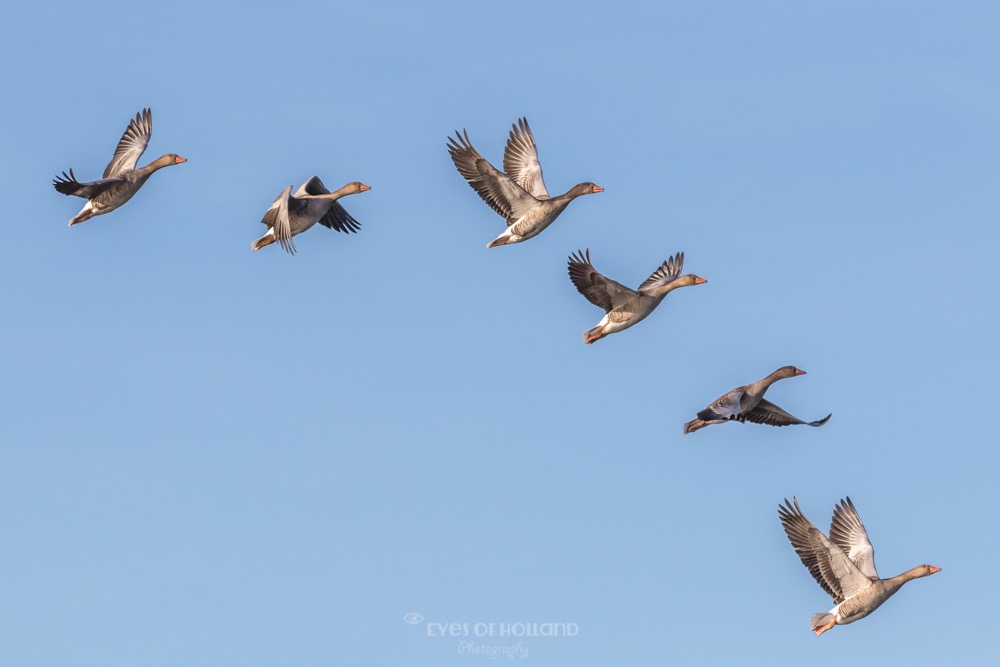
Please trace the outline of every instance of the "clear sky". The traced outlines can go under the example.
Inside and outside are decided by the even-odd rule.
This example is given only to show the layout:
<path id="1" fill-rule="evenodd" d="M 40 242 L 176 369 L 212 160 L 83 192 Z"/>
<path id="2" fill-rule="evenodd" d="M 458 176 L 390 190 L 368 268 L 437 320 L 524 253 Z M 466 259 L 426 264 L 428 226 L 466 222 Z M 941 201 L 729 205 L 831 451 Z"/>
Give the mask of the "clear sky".
<path id="1" fill-rule="evenodd" d="M 0 22 L 4 214 L 0 482 L 0 665 L 37 666 L 478 665 L 507 660 L 539 665 L 974 664 L 996 658 L 997 444 L 995 425 L 1000 74 L 996 3 L 845 2 L 555 3 L 178 3 L 15 3 Z M 814 638 L 808 617 L 833 606 L 790 548 L 778 522 L 777 503 L 792 495 L 824 531 L 836 500 L 850 494 L 868 527 L 883 577 L 929 562 L 944 571 L 910 584 L 870 618 Z M 550 192 L 593 180 L 607 192 L 577 200 L 543 235 L 520 245 L 486 249 L 504 225 L 453 169 L 445 138 L 459 127 L 498 166 L 510 124 L 524 114 L 532 125 Z M 606 275 L 634 287 L 677 250 L 708 284 L 676 291 L 642 324 L 586 347 L 580 337 L 602 314 L 577 293 L 566 276 L 566 257 L 584 247 Z M 130 117 L 149 105 L 155 132 L 140 165 L 173 151 L 190 161 L 160 172 L 122 209 L 67 229 L 84 201 L 56 194 L 50 179 L 70 166 L 82 180 L 99 177 Z M 343 203 L 364 227 L 352 237 L 317 227 L 297 239 L 294 258 L 273 246 L 251 253 L 263 213 L 282 189 L 315 174 L 332 188 L 360 179 L 374 188 Z M 774 385 L 767 397 L 804 420 L 834 415 L 821 429 L 724 424 L 684 437 L 680 427 L 715 397 L 789 363 L 809 373 Z M 562 623 L 563 636 L 511 636 L 541 623 Z"/>

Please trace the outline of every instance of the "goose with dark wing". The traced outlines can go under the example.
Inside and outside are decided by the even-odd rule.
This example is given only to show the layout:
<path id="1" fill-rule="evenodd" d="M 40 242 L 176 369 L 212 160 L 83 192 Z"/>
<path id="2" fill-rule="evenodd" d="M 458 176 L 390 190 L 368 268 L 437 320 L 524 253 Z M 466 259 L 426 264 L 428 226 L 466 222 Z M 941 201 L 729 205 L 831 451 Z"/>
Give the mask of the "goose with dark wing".
<path id="1" fill-rule="evenodd" d="M 349 214 L 337 200 L 345 196 L 367 191 L 372 187 L 356 181 L 348 184 L 331 193 L 317 176 L 312 176 L 292 195 L 290 185 L 282 192 L 265 213 L 261 222 L 267 226 L 267 232 L 251 244 L 254 251 L 276 242 L 290 254 L 295 254 L 296 249 L 292 238 L 308 230 L 318 223 L 328 228 L 345 233 L 356 233 L 360 228 L 360 223 Z"/>
<path id="2" fill-rule="evenodd" d="M 939 572 L 941 568 L 925 564 L 888 579 L 879 578 L 874 563 L 874 551 L 864 526 L 850 498 L 841 501 L 834 509 L 829 538 L 823 535 L 802 513 L 795 497 L 791 503 L 786 499 L 778 510 L 784 531 L 800 559 L 820 586 L 834 599 L 835 607 L 828 612 L 815 614 L 811 619 L 810 628 L 818 636 L 838 625 L 848 624 L 868 616 L 909 581 Z"/>
<path id="3" fill-rule="evenodd" d="M 606 314 L 596 326 L 583 333 L 584 343 L 591 344 L 606 336 L 626 329 L 645 319 L 663 300 L 667 294 L 677 288 L 706 283 L 705 279 L 693 274 L 681 275 L 685 255 L 682 251 L 665 261 L 635 290 L 606 277 L 592 265 L 588 249 L 570 255 L 568 262 L 569 277 L 578 291 L 593 304 L 605 310 Z"/>
<path id="4" fill-rule="evenodd" d="M 736 388 L 718 398 L 697 414 L 697 418 L 684 424 L 684 434 L 690 433 L 710 425 L 723 423 L 731 420 L 779 426 L 797 425 L 803 424 L 819 428 L 831 418 L 832 412 L 822 419 L 810 422 L 800 420 L 776 405 L 764 399 L 764 394 L 773 383 L 779 380 L 806 374 L 806 372 L 793 366 L 785 366 L 776 370 L 763 379 L 753 383 Z"/>
<path id="5" fill-rule="evenodd" d="M 152 133 L 151 111 L 147 108 L 137 115 L 129 124 L 120 140 L 112 159 L 105 169 L 101 179 L 88 182 L 78 182 L 72 169 L 53 179 L 53 186 L 59 193 L 88 199 L 83 209 L 69 221 L 69 227 L 96 216 L 105 214 L 123 205 L 133 197 L 153 173 L 161 168 L 187 162 L 185 158 L 172 153 L 163 155 L 144 167 L 136 168 L 137 161 L 146 149 Z"/>
<path id="6" fill-rule="evenodd" d="M 511 131 L 504 153 L 504 172 L 495 168 L 473 147 L 466 130 L 448 138 L 448 150 L 456 168 L 476 192 L 491 208 L 505 219 L 508 229 L 488 244 L 488 248 L 522 242 L 536 236 L 553 222 L 576 197 L 589 194 L 603 192 L 603 188 L 591 182 L 579 183 L 564 194 L 550 198 L 545 185 L 534 139 L 526 119 L 521 118 Z"/>

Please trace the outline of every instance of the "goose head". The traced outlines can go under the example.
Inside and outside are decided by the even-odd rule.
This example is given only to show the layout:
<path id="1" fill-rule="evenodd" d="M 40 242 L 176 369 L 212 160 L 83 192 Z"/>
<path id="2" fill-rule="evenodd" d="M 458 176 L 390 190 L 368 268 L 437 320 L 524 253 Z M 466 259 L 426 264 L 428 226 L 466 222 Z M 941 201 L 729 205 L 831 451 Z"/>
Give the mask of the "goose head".
<path id="1" fill-rule="evenodd" d="M 604 192 L 604 188 L 591 182 L 583 182 L 585 183 L 580 183 L 573 187 L 567 194 L 573 197 L 597 193 Z"/>

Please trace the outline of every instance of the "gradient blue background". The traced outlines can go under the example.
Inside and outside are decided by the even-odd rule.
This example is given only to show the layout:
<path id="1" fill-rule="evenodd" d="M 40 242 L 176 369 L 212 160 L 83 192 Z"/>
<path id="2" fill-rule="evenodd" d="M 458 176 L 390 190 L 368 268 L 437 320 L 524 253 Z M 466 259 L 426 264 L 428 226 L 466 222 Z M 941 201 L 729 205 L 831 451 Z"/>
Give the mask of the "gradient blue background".
<path id="1" fill-rule="evenodd" d="M 521 639 L 530 665 L 981 664 L 995 657 L 998 443 L 995 435 L 1000 63 L 995 3 L 536 3 L 179 3 L 22 3 L 8 7 L 0 27 L 4 210 L 0 486 L 0 665 L 471 665 L 490 658 L 458 653 L 458 638 L 427 637 L 429 622 L 574 622 L 576 637 Z M 793 494 L 824 531 L 836 500 L 850 494 L 869 529 L 883 577 L 927 561 L 944 572 L 910 584 L 872 617 L 815 639 L 806 629 L 809 616 L 833 606 L 787 545 L 776 504 Z M 503 222 L 466 185 L 447 158 L 445 136 L 463 126 L 484 156 L 499 165 L 510 122 L 528 116 L 552 193 L 591 179 L 607 192 L 578 200 L 540 238 L 488 251 Z M 584 246 L 607 275 L 634 286 L 676 250 L 709 284 L 676 292 L 642 325 L 586 347 L 580 335 L 601 318 L 566 279 L 566 256 Z M 145 105 L 153 109 L 155 131 L 142 164 L 171 151 L 190 162 L 155 174 L 136 198 L 118 211 L 66 229 L 84 201 L 55 194 L 50 179 L 71 165 L 81 179 L 99 177 L 129 119 Z M 299 239 L 295 258 L 273 247 L 251 254 L 263 212 L 282 189 L 314 174 L 332 188 L 360 179 L 374 190 L 343 201 L 364 228 L 351 238 L 317 227 Z M 809 373 L 774 386 L 767 397 L 805 420 L 834 415 L 823 429 L 722 425 L 683 437 L 680 426 L 713 398 L 788 363 Z M 481 645 L 510 646 L 517 639 L 468 637 Z"/>

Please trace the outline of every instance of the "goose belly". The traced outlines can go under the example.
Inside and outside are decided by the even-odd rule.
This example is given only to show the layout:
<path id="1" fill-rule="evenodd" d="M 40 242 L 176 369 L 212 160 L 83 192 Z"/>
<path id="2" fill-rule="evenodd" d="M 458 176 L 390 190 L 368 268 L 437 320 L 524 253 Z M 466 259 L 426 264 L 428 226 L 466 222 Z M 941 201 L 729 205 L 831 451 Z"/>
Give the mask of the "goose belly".
<path id="1" fill-rule="evenodd" d="M 843 602 L 837 606 L 837 624 L 848 624 L 863 619 L 877 609 L 887 598 L 873 594 L 877 592 L 872 589 L 872 594 L 864 595 L 868 591 L 863 591 L 857 595 Z"/>
<path id="2" fill-rule="evenodd" d="M 607 325 L 606 331 L 609 333 L 626 329 L 637 324 L 643 320 L 652 312 L 652 308 L 636 308 L 630 309 L 613 310 L 606 315 Z"/>
<path id="3" fill-rule="evenodd" d="M 537 235 L 550 225 L 558 216 L 562 209 L 554 210 L 546 210 L 543 208 L 535 208 L 511 224 L 508 231 L 512 234 L 522 238 L 519 240 L 527 240 Z"/>

